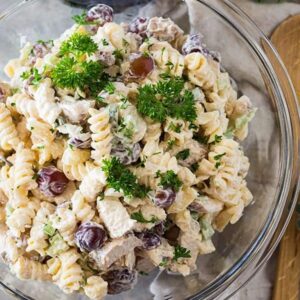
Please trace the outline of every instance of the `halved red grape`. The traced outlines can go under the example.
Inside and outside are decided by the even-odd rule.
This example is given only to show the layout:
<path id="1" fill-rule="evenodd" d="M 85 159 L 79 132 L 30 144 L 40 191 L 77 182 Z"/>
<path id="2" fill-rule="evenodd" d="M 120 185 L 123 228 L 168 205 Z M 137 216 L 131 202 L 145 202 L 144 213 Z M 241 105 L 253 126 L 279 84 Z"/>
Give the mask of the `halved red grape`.
<path id="1" fill-rule="evenodd" d="M 134 234 L 143 242 L 143 244 L 142 248 L 148 250 L 154 249 L 161 245 L 161 239 L 158 234 L 155 233 L 150 231 L 145 231 L 143 232 Z"/>
<path id="2" fill-rule="evenodd" d="M 152 58 L 148 56 L 146 56 L 142 54 L 135 54 L 132 58 L 131 60 L 129 73 L 133 76 L 139 78 L 145 78 L 154 68 L 154 62 Z"/>
<path id="3" fill-rule="evenodd" d="M 113 18 L 113 10 L 110 6 L 103 4 L 99 4 L 95 6 L 88 10 L 86 18 L 86 20 L 91 22 L 96 21 L 100 23 L 102 25 L 108 22 L 112 22 Z"/>
<path id="4" fill-rule="evenodd" d="M 102 275 L 103 279 L 108 283 L 108 294 L 118 294 L 125 291 L 130 290 L 136 284 L 137 280 L 137 271 L 135 270 L 131 270 L 128 268 L 124 267 L 124 268 L 113 269 Z"/>
<path id="5" fill-rule="evenodd" d="M 152 230 L 153 230 L 153 232 L 160 236 L 161 236 L 165 233 L 166 229 L 165 223 L 163 221 L 159 223 L 154 226 Z"/>
<path id="6" fill-rule="evenodd" d="M 84 138 L 74 137 L 69 140 L 69 144 L 79 149 L 89 149 L 91 147 L 91 143 L 92 141 L 91 137 Z"/>
<path id="7" fill-rule="evenodd" d="M 165 188 L 167 189 L 163 189 L 156 192 L 156 194 L 154 198 L 154 202 L 158 207 L 165 208 L 169 207 L 175 201 L 176 195 L 176 194 L 173 189 L 169 188 Z"/>
<path id="8" fill-rule="evenodd" d="M 139 143 L 136 143 L 131 146 L 133 147 L 128 147 L 122 143 L 122 141 L 118 139 L 115 139 L 113 143 L 111 151 L 111 155 L 116 157 L 119 158 L 120 162 L 125 165 L 129 165 L 137 161 L 139 158 L 141 152 L 141 148 Z"/>
<path id="9" fill-rule="evenodd" d="M 104 244 L 107 239 L 107 235 L 105 229 L 99 224 L 92 222 L 87 222 L 80 225 L 76 233 L 75 234 L 75 241 L 77 246 L 81 249 L 85 251 L 90 252 L 94 250 L 100 249 Z"/>
<path id="10" fill-rule="evenodd" d="M 53 197 L 62 194 L 65 190 L 69 181 L 68 179 L 62 171 L 58 169 L 54 166 L 51 166 L 43 168 L 38 172 L 38 178 L 37 180 L 38 186 L 41 192 L 47 196 Z"/>
<path id="11" fill-rule="evenodd" d="M 138 34 L 143 37 L 146 37 L 146 33 L 147 27 L 149 20 L 149 18 L 145 17 L 137 17 L 129 24 L 128 29 L 128 31 L 134 33 Z"/>
<path id="12" fill-rule="evenodd" d="M 164 237 L 168 240 L 171 245 L 175 243 L 177 241 L 180 231 L 179 227 L 175 225 L 172 226 L 165 232 Z"/>

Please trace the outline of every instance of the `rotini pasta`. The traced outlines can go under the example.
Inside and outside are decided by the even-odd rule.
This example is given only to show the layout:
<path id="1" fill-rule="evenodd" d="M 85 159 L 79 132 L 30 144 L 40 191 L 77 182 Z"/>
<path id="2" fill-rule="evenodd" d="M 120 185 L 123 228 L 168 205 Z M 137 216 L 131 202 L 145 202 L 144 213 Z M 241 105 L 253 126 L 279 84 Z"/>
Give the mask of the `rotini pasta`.
<path id="1" fill-rule="evenodd" d="M 247 96 L 238 97 L 235 84 L 221 66 L 219 54 L 207 48 L 200 34 L 185 35 L 182 29 L 170 19 L 158 17 L 148 18 L 138 17 L 128 24 L 113 23 L 113 9 L 103 4 L 99 4 L 73 19 L 79 23 L 64 32 L 58 39 L 26 44 L 21 50 L 19 58 L 11 60 L 4 69 L 11 82 L 0 82 L 0 255 L 19 279 L 52 281 L 65 293 L 85 293 L 90 299 L 101 300 L 108 294 L 118 294 L 131 288 L 136 284 L 138 271 L 150 271 L 156 267 L 187 275 L 195 270 L 198 256 L 216 251 L 212 240 L 213 234 L 238 221 L 253 198 L 246 181 L 250 163 L 236 139 L 242 140 L 247 136 L 249 124 L 256 110 Z"/>

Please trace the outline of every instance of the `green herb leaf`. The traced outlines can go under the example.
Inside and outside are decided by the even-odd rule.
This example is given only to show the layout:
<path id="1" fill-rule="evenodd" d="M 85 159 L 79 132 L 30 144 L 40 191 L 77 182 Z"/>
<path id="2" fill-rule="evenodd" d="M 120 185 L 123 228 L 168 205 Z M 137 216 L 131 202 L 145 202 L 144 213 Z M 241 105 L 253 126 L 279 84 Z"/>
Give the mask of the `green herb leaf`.
<path id="1" fill-rule="evenodd" d="M 176 158 L 179 160 L 183 160 L 187 159 L 190 155 L 190 149 L 185 149 L 181 151 L 176 154 Z"/>
<path id="2" fill-rule="evenodd" d="M 226 155 L 226 153 L 221 153 L 223 154 L 216 155 L 214 156 L 214 160 L 216 160 L 217 161 L 215 165 L 216 169 L 217 167 L 218 169 L 221 164 L 221 160 L 224 155 Z"/>
<path id="3" fill-rule="evenodd" d="M 158 221 L 160 220 L 155 216 L 151 216 L 151 219 L 149 220 L 145 219 L 145 218 L 140 210 L 139 212 L 135 212 L 131 214 L 131 219 L 133 219 L 139 222 L 140 223 L 154 223 Z"/>
<path id="4" fill-rule="evenodd" d="M 187 249 L 179 245 L 176 245 L 174 250 L 174 254 L 173 261 L 178 261 L 179 258 L 191 258 L 191 254 L 190 250 Z"/>
<path id="5" fill-rule="evenodd" d="M 174 139 L 170 140 L 167 142 L 167 151 L 172 149 L 176 142 L 176 140 Z"/>
<path id="6" fill-rule="evenodd" d="M 176 125 L 172 122 L 171 122 L 168 128 L 169 129 L 177 133 L 180 133 L 181 131 L 182 124 L 176 124 Z"/>
<path id="7" fill-rule="evenodd" d="M 173 170 L 168 170 L 167 172 L 163 173 L 162 173 L 159 171 L 156 172 L 156 177 L 159 178 L 160 178 L 160 185 L 164 187 L 162 188 L 170 188 L 174 189 L 177 193 L 182 185 L 182 182 L 180 181 L 178 177 L 174 172 Z"/>
<path id="8" fill-rule="evenodd" d="M 122 50 L 118 49 L 116 49 L 113 51 L 113 55 L 114 55 L 116 60 L 122 60 L 123 59 L 123 55 Z"/>
<path id="9" fill-rule="evenodd" d="M 181 79 L 176 77 L 165 81 L 159 81 L 157 84 L 153 85 L 148 84 L 138 89 L 139 92 L 137 100 L 137 109 L 142 115 L 147 116 L 156 121 L 161 122 L 165 121 L 166 117 L 169 116 L 174 118 L 192 122 L 197 118 L 194 97 L 190 91 L 184 90 L 184 81 Z"/>
<path id="10" fill-rule="evenodd" d="M 109 82 L 104 88 L 104 90 L 110 94 L 114 94 L 116 90 L 116 88 L 112 82 Z"/>
<path id="11" fill-rule="evenodd" d="M 61 59 L 52 72 L 51 76 L 55 85 L 62 88 L 72 88 L 74 89 L 78 88 L 82 90 L 88 87 L 93 95 L 97 95 L 103 88 L 107 82 L 107 76 L 103 72 L 103 66 L 98 62 L 90 61 L 86 62 L 78 62 L 72 57 L 66 57 Z"/>
<path id="12" fill-rule="evenodd" d="M 69 39 L 63 42 L 60 48 L 60 55 L 67 55 L 71 53 L 75 55 L 76 56 L 81 55 L 86 53 L 86 54 L 90 55 L 96 52 L 98 48 L 97 44 L 95 43 L 89 35 L 80 33 L 74 33 Z"/>
<path id="13" fill-rule="evenodd" d="M 94 25 L 99 23 L 96 21 L 88 21 L 87 19 L 87 15 L 85 11 L 83 11 L 81 15 L 74 15 L 72 18 L 75 22 L 76 23 L 79 25 Z"/>
<path id="14" fill-rule="evenodd" d="M 39 74 L 37 69 L 35 68 L 33 68 L 28 71 L 23 72 L 20 77 L 24 80 L 30 79 L 30 84 L 35 85 L 35 86 L 39 85 L 42 78 L 41 74 Z"/>
<path id="15" fill-rule="evenodd" d="M 104 37 L 101 41 L 103 46 L 107 46 L 110 44 L 108 42 Z"/>
<path id="16" fill-rule="evenodd" d="M 118 191 L 122 191 L 125 196 L 135 197 L 140 198 L 144 198 L 148 194 L 149 190 L 146 186 L 139 184 L 135 175 L 122 164 L 118 158 L 112 157 L 111 159 L 107 159 L 103 161 L 102 169 L 106 175 L 107 179 L 108 186 Z"/>
<path id="17" fill-rule="evenodd" d="M 161 267 L 166 267 L 168 264 L 168 258 L 166 257 L 164 257 L 159 265 Z"/>

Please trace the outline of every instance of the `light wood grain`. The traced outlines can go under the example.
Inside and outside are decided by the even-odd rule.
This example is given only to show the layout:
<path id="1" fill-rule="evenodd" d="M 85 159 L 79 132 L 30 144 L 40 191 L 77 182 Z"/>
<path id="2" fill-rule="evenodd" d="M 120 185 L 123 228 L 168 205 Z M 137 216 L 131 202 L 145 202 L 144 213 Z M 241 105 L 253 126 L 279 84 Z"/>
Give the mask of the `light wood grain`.
<path id="1" fill-rule="evenodd" d="M 295 212 L 280 244 L 277 271 L 273 296 L 273 300 L 298 300 L 300 296 L 300 231 L 296 228 L 297 217 Z M 277 27 L 273 34 L 271 39 L 282 59 L 289 73 L 295 88 L 298 99 L 300 102 L 300 14 L 287 19 Z"/>

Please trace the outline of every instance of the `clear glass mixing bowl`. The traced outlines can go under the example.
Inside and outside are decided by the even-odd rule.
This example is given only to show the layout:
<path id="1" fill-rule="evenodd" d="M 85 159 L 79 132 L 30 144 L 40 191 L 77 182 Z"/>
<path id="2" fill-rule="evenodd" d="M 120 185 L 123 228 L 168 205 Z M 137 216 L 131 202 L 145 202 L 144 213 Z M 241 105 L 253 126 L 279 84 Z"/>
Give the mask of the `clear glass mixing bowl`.
<path id="1" fill-rule="evenodd" d="M 258 109 L 257 115 L 251 125 L 249 136 L 243 145 L 246 153 L 250 157 L 251 166 L 248 178 L 249 185 L 254 195 L 255 203 L 246 209 L 244 216 L 236 225 L 230 226 L 221 234 L 215 235 L 216 252 L 199 258 L 199 267 L 197 272 L 185 278 L 179 276 L 156 271 L 148 276 L 140 276 L 139 281 L 134 290 L 108 299 L 129 299 L 133 300 L 164 299 L 224 299 L 233 293 L 247 281 L 271 255 L 275 248 L 289 219 L 298 191 L 299 151 L 299 117 L 296 99 L 291 84 L 284 68 L 275 50 L 266 38 L 247 16 L 229 1 L 211 0 L 198 1 L 194 0 L 166 0 L 136 1 L 136 5 L 126 5 L 126 0 L 115 1 L 116 21 L 128 21 L 137 15 L 170 17 L 187 32 L 200 32 L 205 35 L 206 42 L 210 48 L 221 52 L 223 67 L 228 70 L 237 83 L 240 91 L 248 95 Z M 56 37 L 72 24 L 71 16 L 80 12 L 81 8 L 70 5 L 67 1 L 57 0 L 13 0 L 0 2 L 0 9 L 4 10 L 0 16 L 0 64 L 1 70 L 9 59 L 17 56 L 20 45 L 20 37 L 25 37 L 30 41 L 51 39 Z M 82 295 L 64 295 L 52 284 L 19 281 L 1 264 L 0 273 L 0 283 L 4 290 L 21 299 L 49 300 L 56 299 L 84 299 Z"/>

